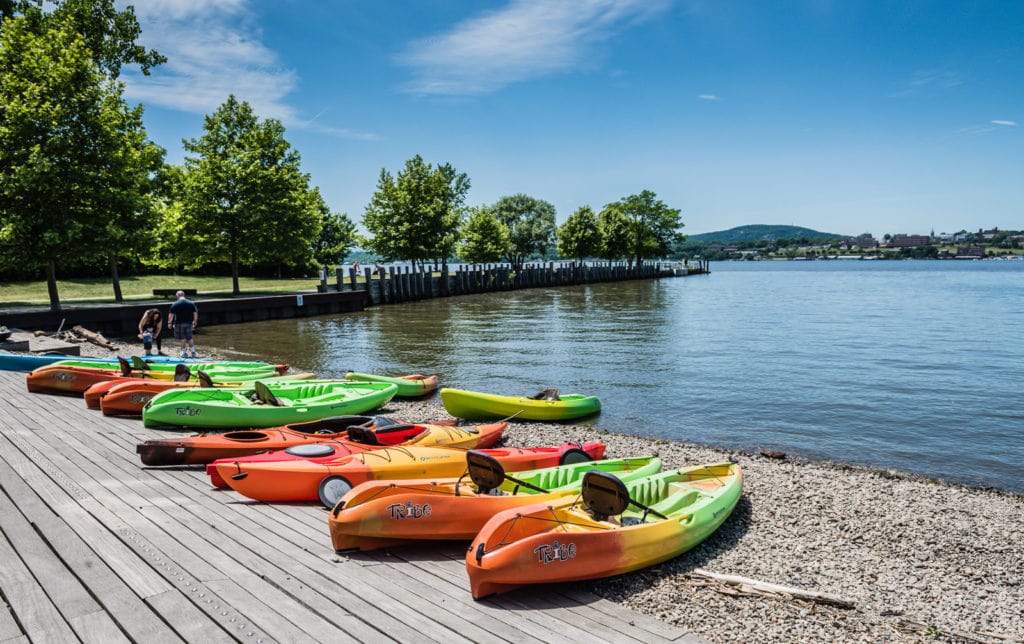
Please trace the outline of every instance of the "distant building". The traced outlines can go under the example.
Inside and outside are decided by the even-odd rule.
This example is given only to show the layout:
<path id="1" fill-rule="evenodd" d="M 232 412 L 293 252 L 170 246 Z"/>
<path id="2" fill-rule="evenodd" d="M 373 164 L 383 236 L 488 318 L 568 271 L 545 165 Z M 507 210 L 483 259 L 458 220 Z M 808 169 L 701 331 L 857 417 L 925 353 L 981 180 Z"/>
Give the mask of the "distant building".
<path id="1" fill-rule="evenodd" d="M 879 242 L 871 235 L 866 233 L 855 237 L 850 237 L 845 240 L 845 245 L 847 249 L 852 248 L 871 249 L 878 248 Z"/>
<path id="2" fill-rule="evenodd" d="M 954 235 L 954 241 L 960 243 L 965 242 L 969 242 L 974 240 L 974 234 L 964 231 L 963 232 L 959 232 Z"/>
<path id="3" fill-rule="evenodd" d="M 998 234 L 999 230 L 997 227 L 990 230 L 985 230 L 979 229 L 977 236 L 979 239 L 986 240 L 990 240 Z"/>
<path id="4" fill-rule="evenodd" d="M 954 235 L 952 234 L 944 232 L 934 236 L 935 239 L 941 242 L 946 243 L 954 241 Z"/>
<path id="5" fill-rule="evenodd" d="M 985 248 L 980 246 L 971 246 L 967 247 L 957 247 L 956 259 L 980 259 L 985 257 Z"/>
<path id="6" fill-rule="evenodd" d="M 927 246 L 931 244 L 931 239 L 929 235 L 913 235 L 897 234 L 892 237 L 888 243 L 888 248 L 895 248 L 918 247 Z"/>

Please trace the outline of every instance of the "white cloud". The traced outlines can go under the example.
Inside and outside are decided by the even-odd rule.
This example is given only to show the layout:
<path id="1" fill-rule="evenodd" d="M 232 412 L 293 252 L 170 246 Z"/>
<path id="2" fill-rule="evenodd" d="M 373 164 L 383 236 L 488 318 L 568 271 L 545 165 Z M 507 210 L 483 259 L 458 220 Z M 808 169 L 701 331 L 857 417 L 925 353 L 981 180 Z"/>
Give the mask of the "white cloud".
<path id="1" fill-rule="evenodd" d="M 302 127 L 345 138 L 372 139 L 374 135 L 312 123 L 316 118 L 303 120 L 297 110 L 285 100 L 298 84 L 298 74 L 281 63 L 277 54 L 262 42 L 262 35 L 246 0 L 147 0 L 134 6 L 141 28 L 140 43 L 167 56 L 167 62 L 153 69 L 148 77 L 131 70 L 125 70 L 126 94 L 131 100 L 176 110 L 201 114 L 213 113 L 231 94 L 249 103 L 260 118 L 277 118 L 290 127 Z"/>
<path id="2" fill-rule="evenodd" d="M 716 101 L 721 100 L 719 96 L 712 94 L 700 94 L 698 97 L 699 99 L 707 101 Z"/>
<path id="3" fill-rule="evenodd" d="M 398 63 L 414 68 L 416 79 L 403 88 L 410 93 L 432 95 L 469 95 L 493 92 L 509 84 L 588 66 L 596 47 L 627 27 L 665 10 L 670 3 L 665 0 L 513 0 L 507 7 L 462 21 L 446 33 L 412 42 L 397 58 Z"/>
<path id="4" fill-rule="evenodd" d="M 1019 124 L 1015 121 L 1011 120 L 992 120 L 991 123 L 996 125 L 1007 126 L 1016 126 Z"/>
<path id="5" fill-rule="evenodd" d="M 957 71 L 946 69 L 926 69 L 916 71 L 909 80 L 905 82 L 903 88 L 891 95 L 894 97 L 902 98 L 949 90 L 963 84 L 963 79 Z"/>

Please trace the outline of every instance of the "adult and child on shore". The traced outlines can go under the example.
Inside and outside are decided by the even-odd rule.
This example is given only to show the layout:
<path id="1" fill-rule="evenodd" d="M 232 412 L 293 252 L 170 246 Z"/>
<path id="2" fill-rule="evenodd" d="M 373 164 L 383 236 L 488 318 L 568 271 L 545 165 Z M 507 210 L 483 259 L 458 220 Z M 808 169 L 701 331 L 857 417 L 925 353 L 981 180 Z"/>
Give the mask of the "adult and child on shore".
<path id="1" fill-rule="evenodd" d="M 176 300 L 170 307 L 169 311 L 168 324 L 173 331 L 174 337 L 180 341 L 180 356 L 196 358 L 197 354 L 194 343 L 193 333 L 198 323 L 198 307 L 194 302 L 186 298 L 184 291 L 178 290 L 176 294 Z M 138 325 L 139 333 L 138 337 L 142 340 L 144 350 L 146 355 L 152 355 L 152 350 L 155 342 L 158 354 L 163 355 L 161 335 L 163 328 L 163 320 L 160 311 L 154 307 L 145 311 Z"/>

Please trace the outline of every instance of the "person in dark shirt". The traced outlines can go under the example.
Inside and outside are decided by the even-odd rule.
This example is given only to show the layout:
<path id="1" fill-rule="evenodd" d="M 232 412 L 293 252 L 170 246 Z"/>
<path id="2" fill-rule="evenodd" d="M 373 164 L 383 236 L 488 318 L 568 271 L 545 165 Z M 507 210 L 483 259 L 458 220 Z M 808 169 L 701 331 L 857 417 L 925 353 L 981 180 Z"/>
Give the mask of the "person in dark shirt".
<path id="1" fill-rule="evenodd" d="M 161 333 L 163 329 L 163 319 L 161 314 L 158 309 L 153 308 L 145 311 L 145 312 L 139 323 L 139 337 L 143 342 L 144 349 L 146 355 L 151 355 L 151 351 L 154 343 L 156 344 L 158 354 L 163 354 L 162 349 Z"/>
<path id="2" fill-rule="evenodd" d="M 179 290 L 176 294 L 177 299 L 169 308 L 169 322 L 172 326 L 175 337 L 179 339 L 181 346 L 181 357 L 188 357 L 190 352 L 192 358 L 196 358 L 197 354 L 194 344 L 193 334 L 198 322 L 198 306 L 192 301 L 187 299 L 183 291 Z"/>

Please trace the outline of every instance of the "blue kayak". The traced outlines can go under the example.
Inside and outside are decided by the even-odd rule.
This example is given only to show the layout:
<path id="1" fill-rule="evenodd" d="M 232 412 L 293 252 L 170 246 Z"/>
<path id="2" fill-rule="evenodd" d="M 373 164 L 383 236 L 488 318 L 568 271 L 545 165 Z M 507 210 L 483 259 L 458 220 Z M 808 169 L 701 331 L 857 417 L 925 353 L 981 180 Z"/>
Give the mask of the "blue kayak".
<path id="1" fill-rule="evenodd" d="M 41 366 L 47 365 L 64 360 L 87 361 L 91 362 L 119 364 L 117 358 L 84 357 L 53 353 L 39 355 L 24 353 L 12 353 L 0 352 L 0 370 L 18 371 L 29 372 Z M 170 356 L 149 355 L 151 356 L 138 356 L 148 363 L 209 363 L 218 361 L 205 358 L 185 358 Z"/>

